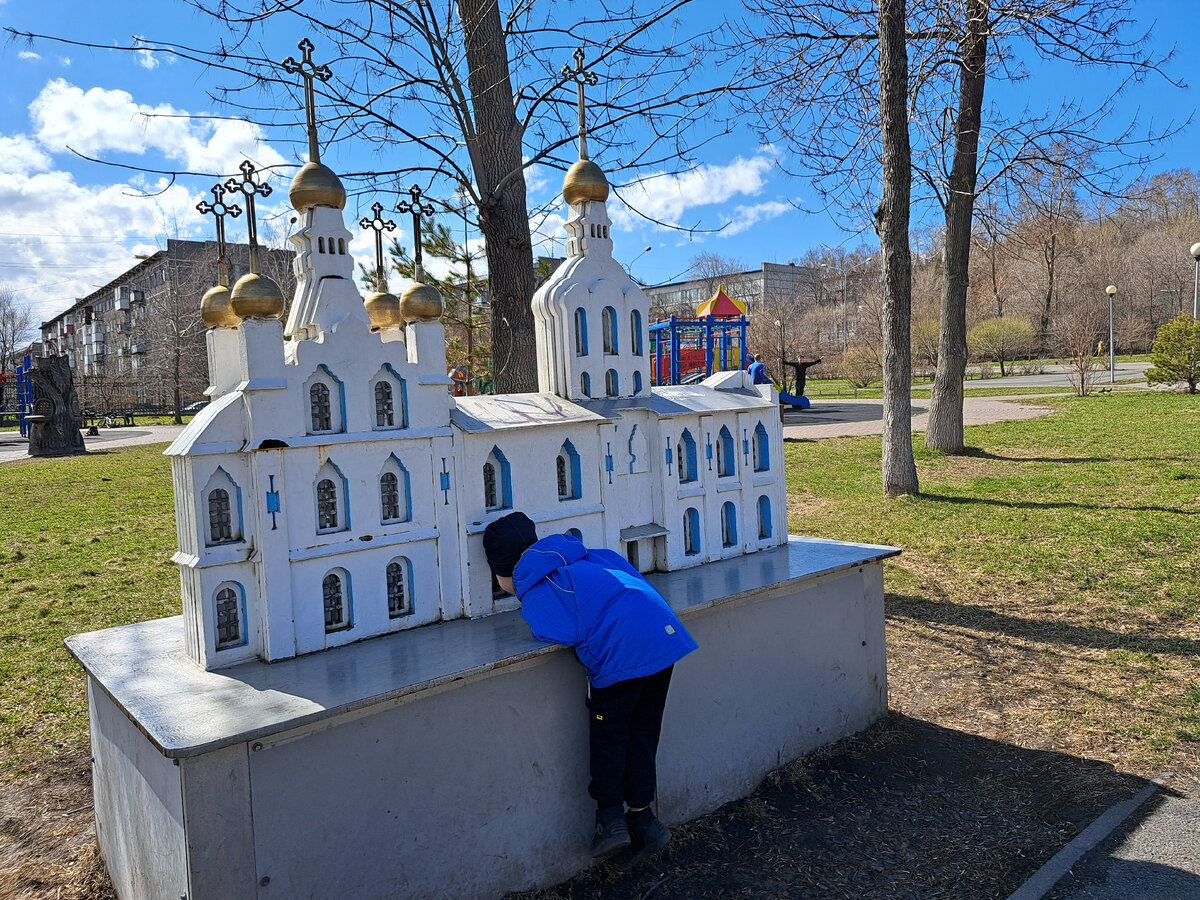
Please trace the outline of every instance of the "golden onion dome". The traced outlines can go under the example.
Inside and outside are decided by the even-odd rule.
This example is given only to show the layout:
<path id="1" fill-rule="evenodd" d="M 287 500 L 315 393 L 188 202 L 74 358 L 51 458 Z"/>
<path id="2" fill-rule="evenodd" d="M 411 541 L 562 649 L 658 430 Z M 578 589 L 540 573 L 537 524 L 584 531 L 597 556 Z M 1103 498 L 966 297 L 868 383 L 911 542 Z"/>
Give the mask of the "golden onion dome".
<path id="1" fill-rule="evenodd" d="M 237 326 L 242 320 L 233 312 L 231 290 L 227 287 L 220 284 L 209 289 L 203 296 L 201 303 L 201 317 L 205 325 L 210 328 L 232 328 Z"/>
<path id="2" fill-rule="evenodd" d="M 435 287 L 419 282 L 415 282 L 404 291 L 400 300 L 400 313 L 403 319 L 407 323 L 418 321 L 436 321 L 442 316 L 443 308 L 443 299 Z"/>
<path id="3" fill-rule="evenodd" d="M 249 273 L 238 280 L 231 291 L 231 305 L 233 314 L 240 319 L 259 318 L 281 318 L 285 304 L 281 289 L 271 278 L 254 273 Z"/>
<path id="4" fill-rule="evenodd" d="M 345 208 L 347 196 L 346 192 L 340 181 L 332 170 L 320 163 L 309 162 L 300 169 L 292 180 L 289 190 L 289 199 L 295 210 L 302 211 L 317 206 L 328 206 L 341 210 Z"/>
<path id="5" fill-rule="evenodd" d="M 609 195 L 610 188 L 604 173 L 595 163 L 588 159 L 580 159 L 572 165 L 565 176 L 563 186 L 563 195 L 565 200 L 572 205 L 586 201 L 606 201 Z"/>
<path id="6" fill-rule="evenodd" d="M 394 294 L 383 292 L 377 292 L 369 296 L 364 302 L 364 306 L 370 319 L 372 332 L 377 332 L 388 328 L 399 327 L 405 323 L 401 315 L 401 302 Z"/>

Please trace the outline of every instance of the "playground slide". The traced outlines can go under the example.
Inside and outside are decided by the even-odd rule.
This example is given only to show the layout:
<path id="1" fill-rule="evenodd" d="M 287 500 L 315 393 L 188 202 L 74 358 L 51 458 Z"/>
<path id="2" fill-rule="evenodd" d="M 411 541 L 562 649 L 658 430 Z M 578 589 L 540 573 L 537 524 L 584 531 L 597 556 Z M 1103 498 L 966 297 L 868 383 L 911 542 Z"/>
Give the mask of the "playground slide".
<path id="1" fill-rule="evenodd" d="M 808 409 L 811 405 L 810 400 L 805 396 L 801 396 L 797 397 L 785 391 L 780 390 L 779 393 L 779 399 L 780 403 L 789 405 L 803 409 Z"/>

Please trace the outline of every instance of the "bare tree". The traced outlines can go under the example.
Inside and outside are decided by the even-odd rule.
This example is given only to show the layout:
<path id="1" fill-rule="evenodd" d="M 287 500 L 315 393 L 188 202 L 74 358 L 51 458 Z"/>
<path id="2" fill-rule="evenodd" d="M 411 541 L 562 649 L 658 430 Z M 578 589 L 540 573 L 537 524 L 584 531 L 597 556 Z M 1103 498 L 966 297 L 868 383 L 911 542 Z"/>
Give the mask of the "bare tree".
<path id="1" fill-rule="evenodd" d="M 281 96 L 298 91 L 293 77 L 263 57 L 256 40 L 264 30 L 299 26 L 318 36 L 317 44 L 334 48 L 333 79 L 316 85 L 326 136 L 371 145 L 382 162 L 371 171 L 341 172 L 344 179 L 398 192 L 414 178 L 424 181 L 430 195 L 461 190 L 469 197 L 486 244 L 495 332 L 493 343 L 496 386 L 505 392 L 537 389 L 530 302 L 536 284 L 524 173 L 533 165 L 565 170 L 573 160 L 577 117 L 574 92 L 563 88 L 572 78 L 562 70 L 576 48 L 583 46 L 588 67 L 604 75 L 588 114 L 597 160 L 611 173 L 688 168 L 692 126 L 729 85 L 714 73 L 711 87 L 697 87 L 698 56 L 708 35 L 692 35 L 681 12 L 690 0 L 660 0 L 650 6 L 599 2 L 582 14 L 546 0 L 511 3 L 506 15 L 495 0 L 410 0 L 293 0 L 287 3 L 227 0 L 217 4 L 193 4 L 229 27 L 231 38 L 213 51 L 141 36 L 129 51 L 169 54 L 207 66 L 230 79 L 213 96 L 264 127 L 287 127 L 294 135 L 297 99 L 281 102 Z"/>
<path id="2" fill-rule="evenodd" d="M 1099 374 L 1095 359 L 1101 338 L 1107 323 L 1107 310 L 1102 311 L 1099 303 L 1093 300 L 1074 298 L 1065 311 L 1055 320 L 1055 337 L 1070 366 L 1068 378 L 1077 395 L 1081 397 L 1087 396 L 1094 386 Z"/>
<path id="3" fill-rule="evenodd" d="M 15 358 L 17 353 L 31 339 L 36 321 L 31 302 L 19 300 L 14 292 L 6 287 L 0 287 L 0 410 L 7 409 L 8 399 L 5 395 L 5 389 L 10 375 L 15 373 Z M 15 403 L 15 394 L 11 402 Z"/>
<path id="4" fill-rule="evenodd" d="M 886 495 L 916 494 L 919 488 L 912 444 L 911 415 L 911 255 L 909 239 L 909 219 L 911 180 L 910 142 L 907 97 L 909 72 L 905 28 L 905 0 L 878 0 L 879 53 L 878 57 L 880 118 L 882 135 L 882 199 L 876 214 L 876 226 L 880 239 L 884 278 L 882 476 Z"/>

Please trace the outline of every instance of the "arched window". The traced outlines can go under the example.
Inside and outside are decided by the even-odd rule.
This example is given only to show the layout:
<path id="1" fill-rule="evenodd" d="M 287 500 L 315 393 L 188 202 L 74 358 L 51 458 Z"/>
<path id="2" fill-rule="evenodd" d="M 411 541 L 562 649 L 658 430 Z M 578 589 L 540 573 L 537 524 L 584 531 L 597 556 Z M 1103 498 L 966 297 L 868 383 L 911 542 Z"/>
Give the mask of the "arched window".
<path id="1" fill-rule="evenodd" d="M 208 492 L 208 504 L 210 535 L 210 543 L 215 544 L 233 541 L 232 520 L 228 492 L 221 487 Z"/>
<path id="2" fill-rule="evenodd" d="M 575 351 L 577 356 L 586 356 L 588 353 L 588 342 L 587 319 L 586 311 L 582 308 L 577 308 L 574 313 L 575 335 Z"/>
<path id="3" fill-rule="evenodd" d="M 389 457 L 379 478 L 380 514 L 380 524 L 390 524 L 411 521 L 411 505 L 410 482 L 408 472 L 394 454 Z"/>
<path id="4" fill-rule="evenodd" d="M 337 530 L 339 518 L 338 514 L 337 491 L 333 480 L 327 478 L 319 480 L 317 488 L 318 522 L 318 531 L 328 531 Z"/>
<path id="5" fill-rule="evenodd" d="M 376 427 L 387 428 L 394 426 L 394 407 L 392 386 L 387 381 L 379 380 L 374 387 Z"/>
<path id="6" fill-rule="evenodd" d="M 643 381 L 641 372 L 638 370 L 633 373 L 633 391 L 635 395 L 641 394 L 643 389 Z"/>
<path id="7" fill-rule="evenodd" d="M 493 447 L 483 466 L 484 506 L 489 511 L 510 508 L 512 504 L 511 495 L 511 474 L 508 461 L 497 447 Z"/>
<path id="8" fill-rule="evenodd" d="M 611 397 L 616 397 L 619 393 L 619 385 L 617 372 L 613 368 L 606 371 L 605 378 L 606 396 Z"/>
<path id="9" fill-rule="evenodd" d="M 722 426 L 719 433 L 716 451 L 718 472 L 718 476 L 731 476 L 736 474 L 736 453 L 732 435 L 726 426 Z"/>
<path id="10" fill-rule="evenodd" d="M 684 551 L 686 555 L 694 555 L 700 552 L 700 523 L 698 510 L 689 507 L 685 510 L 683 518 L 683 537 Z"/>
<path id="11" fill-rule="evenodd" d="M 726 548 L 736 546 L 738 540 L 737 535 L 736 506 L 728 500 L 722 505 L 721 514 L 721 524 L 722 546 Z"/>
<path id="12" fill-rule="evenodd" d="M 591 397 L 591 386 L 590 375 L 585 372 L 581 374 L 581 391 L 584 397 Z"/>
<path id="13" fill-rule="evenodd" d="M 332 423 L 329 387 L 321 382 L 310 385 L 309 391 L 311 422 L 311 429 L 312 433 L 332 431 Z"/>
<path id="14" fill-rule="evenodd" d="M 394 472 L 386 472 L 380 478 L 381 522 L 386 523 L 400 520 L 400 505 L 398 479 Z"/>
<path id="15" fill-rule="evenodd" d="M 558 495 L 560 501 L 578 499 L 581 495 L 581 473 L 580 458 L 571 441 L 567 440 L 562 446 L 556 459 L 556 468 Z"/>
<path id="16" fill-rule="evenodd" d="M 753 467 L 756 472 L 770 470 L 769 438 L 764 425 L 760 422 L 755 426 L 752 446 L 753 450 Z"/>
<path id="17" fill-rule="evenodd" d="M 614 307 L 609 306 L 604 308 L 602 315 L 603 351 L 607 354 L 616 354 L 618 349 L 617 315 Z"/>
<path id="18" fill-rule="evenodd" d="M 693 482 L 697 480 L 697 468 L 696 445 L 688 429 L 684 429 L 677 445 L 677 467 L 680 484 Z"/>
<path id="19" fill-rule="evenodd" d="M 772 535 L 771 512 L 770 498 L 764 495 L 759 497 L 757 504 L 759 531 L 759 539 L 769 539 Z"/>
<path id="20" fill-rule="evenodd" d="M 242 623 L 242 600 L 239 585 L 229 582 L 219 585 L 214 597 L 216 630 L 216 647 L 218 651 L 245 644 L 246 640 Z"/>
<path id="21" fill-rule="evenodd" d="M 631 311 L 631 321 L 630 342 L 633 355 L 638 356 L 643 356 L 642 319 L 640 311 L 635 309 Z"/>
<path id="22" fill-rule="evenodd" d="M 398 557 L 390 562 L 386 568 L 386 581 L 389 618 L 398 618 L 414 612 L 411 593 L 411 562 L 405 557 Z"/>
<path id="23" fill-rule="evenodd" d="M 344 238 L 338 238 L 338 251 L 339 255 L 346 255 L 346 247 Z"/>
<path id="24" fill-rule="evenodd" d="M 323 236 L 319 236 L 318 239 L 318 252 L 324 255 L 325 251 L 325 240 Z"/>
<path id="25" fill-rule="evenodd" d="M 573 527 L 566 530 L 566 534 L 571 537 L 581 542 L 582 542 L 583 538 L 581 530 Z"/>
<path id="26" fill-rule="evenodd" d="M 337 569 L 325 574 L 322 583 L 325 631 L 329 633 L 350 628 L 350 623 L 347 578 L 344 570 Z"/>

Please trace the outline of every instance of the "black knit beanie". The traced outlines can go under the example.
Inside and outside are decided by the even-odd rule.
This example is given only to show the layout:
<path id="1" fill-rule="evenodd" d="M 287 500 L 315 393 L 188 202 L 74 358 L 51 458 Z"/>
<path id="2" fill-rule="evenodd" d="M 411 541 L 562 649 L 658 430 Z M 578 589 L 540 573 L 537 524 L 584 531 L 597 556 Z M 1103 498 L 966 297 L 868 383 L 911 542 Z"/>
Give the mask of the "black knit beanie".
<path id="1" fill-rule="evenodd" d="M 483 543 L 489 566 L 497 576 L 511 577 L 516 564 L 525 550 L 538 540 L 534 523 L 524 512 L 515 512 L 489 524 L 484 532 Z"/>

